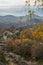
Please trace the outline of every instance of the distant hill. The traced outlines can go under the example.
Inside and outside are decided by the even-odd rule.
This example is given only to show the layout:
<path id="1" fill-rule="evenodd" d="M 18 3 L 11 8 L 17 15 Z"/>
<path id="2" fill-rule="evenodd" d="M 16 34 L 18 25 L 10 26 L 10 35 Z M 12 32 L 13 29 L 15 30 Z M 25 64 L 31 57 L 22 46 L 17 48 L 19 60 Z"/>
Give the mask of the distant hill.
<path id="1" fill-rule="evenodd" d="M 0 16 L 0 19 L 7 22 L 16 22 L 18 19 L 19 18 L 12 15 L 7 15 L 5 16 Z"/>
<path id="2" fill-rule="evenodd" d="M 27 16 L 23 16 L 21 21 L 20 20 L 19 16 L 17 17 L 12 15 L 0 16 L 0 27 L 8 28 L 12 26 L 18 27 L 21 26 L 21 24 L 23 25 L 25 25 L 27 21 L 27 19 L 26 18 Z M 33 18 L 31 20 L 28 20 L 28 21 L 30 25 L 34 24 L 34 23 L 43 23 L 43 18 L 40 17 L 36 15 L 33 15 Z M 21 22 L 21 23 L 20 23 Z"/>

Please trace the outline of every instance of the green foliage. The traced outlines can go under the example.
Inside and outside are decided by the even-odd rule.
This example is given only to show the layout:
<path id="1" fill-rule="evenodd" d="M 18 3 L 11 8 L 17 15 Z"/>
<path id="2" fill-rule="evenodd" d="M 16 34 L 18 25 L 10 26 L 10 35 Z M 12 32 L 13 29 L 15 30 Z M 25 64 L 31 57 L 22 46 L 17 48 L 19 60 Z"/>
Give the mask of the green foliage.
<path id="1" fill-rule="evenodd" d="M 4 53 L 1 51 L 0 52 L 0 61 L 5 64 L 8 62 L 6 61 Z"/>
<path id="2" fill-rule="evenodd" d="M 27 20 L 27 22 L 26 22 L 28 26 L 29 23 L 28 22 L 31 18 L 32 20 L 33 14 L 36 12 L 34 10 L 30 9 L 29 8 L 30 4 L 30 0 L 26 0 L 26 6 L 28 7 L 27 12 L 27 18 L 26 16 Z"/>
<path id="3" fill-rule="evenodd" d="M 29 18 L 31 19 L 35 11 L 33 10 L 28 10 Z"/>

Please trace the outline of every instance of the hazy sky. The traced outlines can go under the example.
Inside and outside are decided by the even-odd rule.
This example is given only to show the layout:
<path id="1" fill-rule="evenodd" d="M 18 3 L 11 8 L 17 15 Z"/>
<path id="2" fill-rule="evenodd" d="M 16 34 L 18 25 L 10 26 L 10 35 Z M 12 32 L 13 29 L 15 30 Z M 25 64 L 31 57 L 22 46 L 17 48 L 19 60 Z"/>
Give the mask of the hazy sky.
<path id="1" fill-rule="evenodd" d="M 9 14 L 14 15 L 25 15 L 26 13 L 26 9 L 25 11 L 26 8 L 22 5 L 25 5 L 25 1 L 27 0 L 0 0 L 0 15 L 3 15 L 1 16 L 6 15 L 11 15 Z M 30 4 L 33 5 L 35 0 L 30 0 Z M 42 11 L 40 12 L 42 13 Z M 17 6 L 18 6 L 18 7 L 17 8 Z M 42 15 L 43 15 L 43 14 L 42 14 Z"/>
<path id="2" fill-rule="evenodd" d="M 0 0 L 0 8 L 7 7 L 9 7 L 19 5 L 25 5 L 25 1 L 27 0 Z M 32 0 L 31 0 L 31 4 L 34 4 L 32 2 L 34 1 Z"/>
<path id="3" fill-rule="evenodd" d="M 25 0 L 0 0 L 0 7 L 9 7 L 19 5 L 24 5 L 25 4 Z"/>

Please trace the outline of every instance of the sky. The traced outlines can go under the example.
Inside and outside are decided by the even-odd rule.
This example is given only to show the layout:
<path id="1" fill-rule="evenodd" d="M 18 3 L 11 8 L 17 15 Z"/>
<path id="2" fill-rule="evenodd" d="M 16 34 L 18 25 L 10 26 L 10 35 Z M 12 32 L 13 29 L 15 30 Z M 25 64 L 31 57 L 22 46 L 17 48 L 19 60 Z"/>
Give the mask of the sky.
<path id="1" fill-rule="evenodd" d="M 25 5 L 25 0 L 0 0 L 0 8 L 5 7 L 11 7 L 19 5 L 22 6 L 20 5 Z"/>
<path id="2" fill-rule="evenodd" d="M 0 0 L 0 16 L 3 15 L 1 16 L 6 15 L 19 15 L 19 13 L 23 14 L 24 16 L 23 11 L 25 10 L 21 11 L 23 5 L 24 7 L 25 3 L 26 0 Z"/>
<path id="3" fill-rule="evenodd" d="M 20 5 L 25 5 L 25 1 L 27 0 L 0 0 L 0 8 L 7 7 L 8 8 L 9 7 L 13 7 L 14 5 L 14 7 L 19 5 L 22 6 Z M 31 0 L 31 4 L 33 4 L 33 1 L 35 0 Z"/>
<path id="4" fill-rule="evenodd" d="M 0 0 L 0 16 L 3 15 L 1 16 L 6 15 L 19 15 L 17 16 L 21 15 L 25 15 L 26 11 L 25 10 L 25 6 L 24 8 L 25 2 L 27 0 Z M 34 4 L 34 0 L 30 0 L 30 4 L 33 5 Z M 41 13 L 42 13 L 42 12 L 41 11 Z"/>

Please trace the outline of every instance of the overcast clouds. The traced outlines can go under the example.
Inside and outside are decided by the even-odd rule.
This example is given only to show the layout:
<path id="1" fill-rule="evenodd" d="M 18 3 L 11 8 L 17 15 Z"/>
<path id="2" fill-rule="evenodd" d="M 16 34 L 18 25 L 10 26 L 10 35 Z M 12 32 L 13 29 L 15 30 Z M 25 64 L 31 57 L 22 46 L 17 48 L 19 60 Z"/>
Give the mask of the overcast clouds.
<path id="1" fill-rule="evenodd" d="M 24 5 L 25 4 L 25 0 L 0 0 L 0 8 L 5 7 L 9 7 L 19 5 Z"/>
<path id="2" fill-rule="evenodd" d="M 6 15 L 19 15 L 17 16 L 22 15 L 26 15 L 25 6 L 24 7 L 25 3 L 26 0 L 0 0 L 0 16 L 3 15 L 1 16 Z M 33 1 L 35 0 L 31 0 L 31 4 L 33 4 Z"/>

